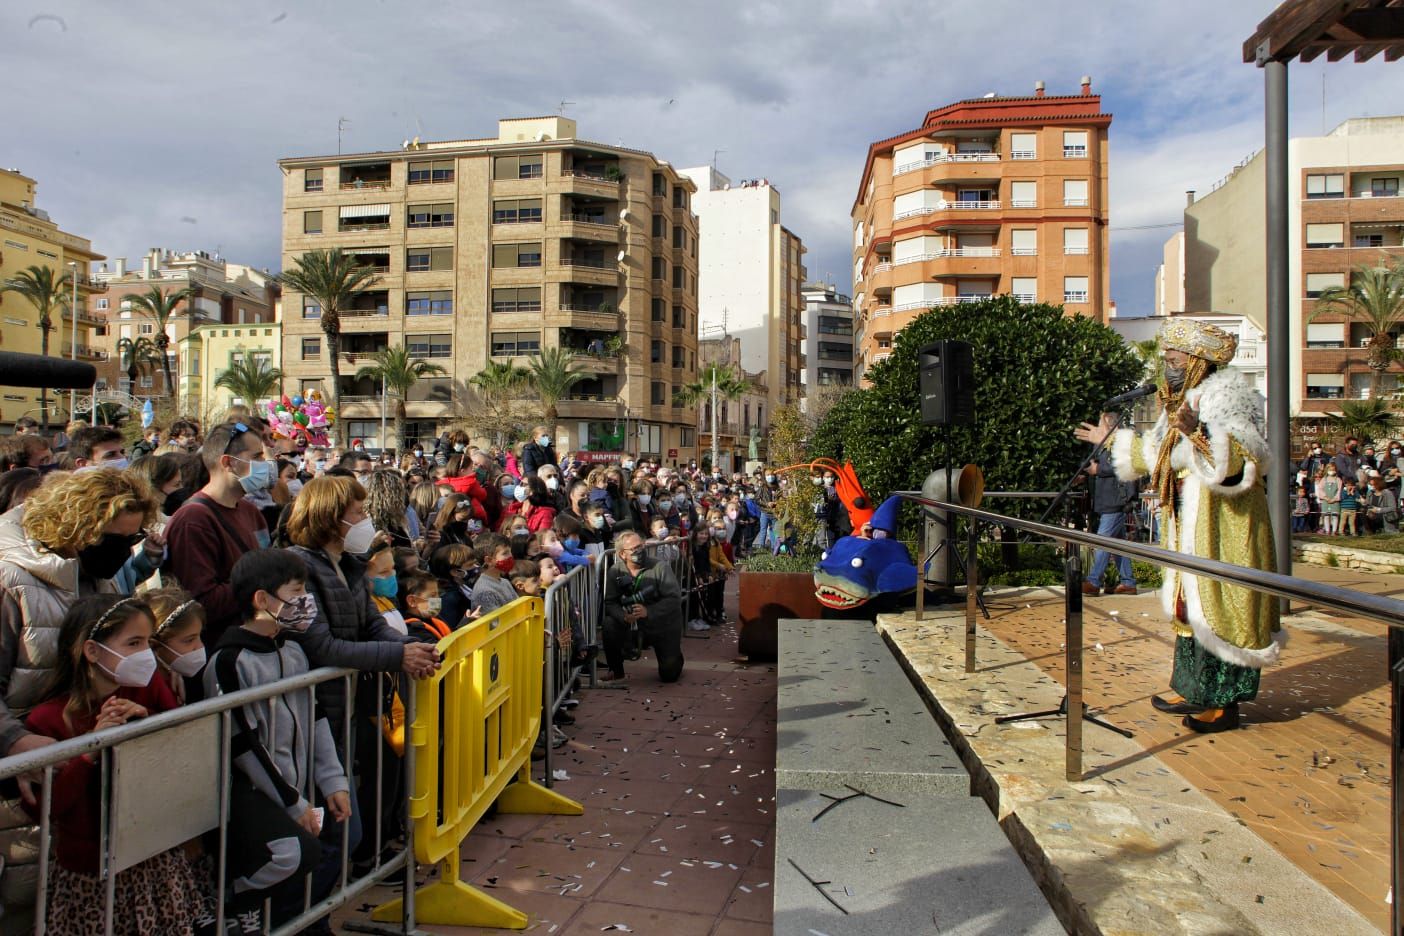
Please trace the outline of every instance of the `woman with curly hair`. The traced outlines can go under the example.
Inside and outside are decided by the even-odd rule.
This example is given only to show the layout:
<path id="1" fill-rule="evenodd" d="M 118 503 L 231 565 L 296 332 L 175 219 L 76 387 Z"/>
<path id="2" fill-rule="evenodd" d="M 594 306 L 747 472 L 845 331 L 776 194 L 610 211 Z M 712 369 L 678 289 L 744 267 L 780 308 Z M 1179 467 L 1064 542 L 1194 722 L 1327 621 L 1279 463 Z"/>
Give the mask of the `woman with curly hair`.
<path id="1" fill-rule="evenodd" d="M 365 483 L 366 496 L 365 511 L 375 530 L 388 538 L 390 547 L 412 546 L 416 531 L 409 530 L 408 492 L 402 476 L 395 470 L 376 469 Z"/>
<path id="2" fill-rule="evenodd" d="M 29 731 L 20 719 L 39 701 L 59 660 L 59 629 L 68 610 L 81 596 L 125 592 L 114 579 L 133 558 L 132 549 L 147 536 L 145 530 L 157 518 L 157 501 L 145 479 L 129 471 L 101 468 L 48 480 L 5 519 L 19 521 L 0 524 L 0 686 L 5 687 L 0 709 L 0 756 L 15 755 L 50 744 L 55 739 Z M 7 918 L 20 916 L 24 904 L 32 903 L 36 866 L 11 858 L 4 867 Z M 37 847 L 37 834 L 30 820 L 13 808 L 17 803 L 0 802 L 0 830 L 17 830 L 6 834 L 13 841 L 27 837 L 20 829 L 29 828 Z M 38 847 L 12 849 L 11 856 L 36 855 Z M 25 799 L 33 799 L 33 786 L 21 786 Z M 16 900 L 16 894 L 28 893 L 28 900 Z"/>

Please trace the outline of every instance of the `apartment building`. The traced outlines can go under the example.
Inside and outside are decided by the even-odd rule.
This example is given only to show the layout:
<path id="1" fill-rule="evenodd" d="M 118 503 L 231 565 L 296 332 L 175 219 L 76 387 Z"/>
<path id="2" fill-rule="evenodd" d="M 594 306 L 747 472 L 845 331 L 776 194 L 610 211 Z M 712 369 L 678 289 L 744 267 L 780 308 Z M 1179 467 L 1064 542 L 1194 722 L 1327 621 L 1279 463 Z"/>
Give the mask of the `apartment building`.
<path id="1" fill-rule="evenodd" d="M 1083 78 L 1079 95 L 1047 96 L 1040 81 L 1031 97 L 986 96 L 930 110 L 919 127 L 871 144 L 852 210 L 856 377 L 861 379 L 866 367 L 890 354 L 894 336 L 914 318 L 929 309 L 1009 293 L 1025 301 L 1064 304 L 1067 313 L 1104 319 L 1108 303 L 1107 140 L 1112 115 L 1101 111 L 1100 96 L 1092 94 L 1090 78 Z"/>
<path id="2" fill-rule="evenodd" d="M 699 251 L 699 302 L 700 334 L 707 339 L 740 338 L 740 356 L 736 363 L 749 372 L 765 374 L 771 408 L 800 400 L 804 365 L 802 351 L 804 302 L 801 292 L 805 277 L 803 241 L 782 224 L 781 192 L 764 177 L 734 182 L 710 166 L 681 170 L 698 188 L 692 203 L 706 234 Z"/>
<path id="3" fill-rule="evenodd" d="M 1349 119 L 1326 135 L 1289 140 L 1290 323 L 1288 336 L 1267 335 L 1267 341 L 1286 340 L 1290 347 L 1292 395 L 1287 402 L 1302 434 L 1314 434 L 1313 426 L 1340 408 L 1340 400 L 1369 398 L 1375 391 L 1375 376 L 1366 363 L 1367 326 L 1335 314 L 1316 315 L 1316 298 L 1328 287 L 1346 285 L 1355 269 L 1404 262 L 1404 116 Z M 1185 210 L 1185 303 L 1192 308 L 1242 314 L 1265 329 L 1266 296 L 1264 179 L 1266 158 L 1259 152 Z M 1384 393 L 1395 392 L 1404 364 L 1394 362 L 1385 377 Z"/>
<path id="4" fill-rule="evenodd" d="M 854 382 L 854 318 L 852 301 L 849 296 L 838 293 L 835 285 L 824 283 L 809 283 L 802 288 L 805 305 L 804 323 L 806 336 L 801 344 L 806 363 L 803 373 L 806 399 L 820 388 L 851 386 Z"/>
<path id="5" fill-rule="evenodd" d="M 182 403 L 181 412 L 194 415 L 207 425 L 219 421 L 232 405 L 247 405 L 261 410 L 274 396 L 247 401 L 215 383 L 234 364 L 246 360 L 263 362 L 270 369 L 280 369 L 282 349 L 280 321 L 260 321 L 248 323 L 205 322 L 193 328 L 178 343 L 177 351 L 180 367 L 174 373 Z"/>
<path id="6" fill-rule="evenodd" d="M 66 299 L 62 309 L 51 312 L 50 356 L 73 358 L 76 327 L 77 360 L 100 364 L 103 353 L 93 345 L 92 330 L 98 323 L 84 309 L 85 298 L 104 288 L 89 277 L 90 263 L 104 258 L 92 250 L 90 240 L 63 230 L 36 204 L 37 181 L 14 169 L 0 169 L 0 281 L 10 280 L 31 266 L 51 268 L 55 279 L 76 271 L 78 279 L 78 313 L 76 325 L 71 311 L 72 299 Z M 47 414 L 42 410 L 40 389 L 0 386 L 0 433 L 12 433 L 16 419 L 25 416 L 60 427 L 70 418 L 68 392 L 49 392 Z M 0 293 L 0 320 L 3 324 L 3 349 L 9 351 L 38 354 L 43 346 L 38 310 L 18 293 Z"/>
<path id="7" fill-rule="evenodd" d="M 732 399 L 719 395 L 716 401 L 717 463 L 725 474 L 753 470 L 753 463 L 767 458 L 767 436 L 773 407 L 765 372 L 748 371 L 741 365 L 742 343 L 740 337 L 732 337 L 699 340 L 699 355 L 703 368 L 712 363 L 729 367 L 744 380 L 746 386 L 743 392 Z M 699 461 L 711 465 L 713 404 L 710 397 L 702 400 L 697 409 L 697 430 Z"/>
<path id="8" fill-rule="evenodd" d="M 469 381 L 491 361 L 523 366 L 544 347 L 574 348 L 589 374 L 559 405 L 558 451 L 608 451 L 626 432 L 628 448 L 671 462 L 695 455 L 695 414 L 674 403 L 674 392 L 697 373 L 698 219 L 691 209 L 694 184 L 651 153 L 578 139 L 575 121 L 560 117 L 500 119 L 495 138 L 406 143 L 397 151 L 283 158 L 283 267 L 306 250 L 341 247 L 375 270 L 380 278 L 341 314 L 341 417 L 351 435 L 380 446 L 380 386 L 354 380 L 355 369 L 375 350 L 399 344 L 446 369 L 446 376 L 422 379 L 406 400 L 407 440 L 425 439 L 451 426 L 473 427 L 479 401 Z M 294 390 L 327 390 L 330 374 L 317 308 L 312 298 L 289 292 L 285 298 L 282 365 Z"/>
<path id="9" fill-rule="evenodd" d="M 103 354 L 98 376 L 100 388 L 139 399 L 176 397 L 178 413 L 206 420 L 215 415 L 206 405 L 210 394 L 199 392 L 199 363 L 182 359 L 181 351 L 192 334 L 206 325 L 245 325 L 276 322 L 281 292 L 271 272 L 232 262 L 206 251 L 178 251 L 152 247 L 141 259 L 139 267 L 129 267 L 126 257 L 115 258 L 110 269 L 104 262 L 91 278 L 106 289 L 88 300 L 88 310 L 93 319 L 103 324 L 95 330 L 94 345 Z M 178 303 L 166 326 L 167 355 L 175 388 L 167 388 L 162 367 L 143 368 L 133 383 L 129 374 L 129 357 L 123 353 L 123 340 L 157 339 L 157 323 L 145 313 L 133 310 L 129 297 L 147 293 L 154 287 L 169 295 L 188 289 L 192 294 Z"/>

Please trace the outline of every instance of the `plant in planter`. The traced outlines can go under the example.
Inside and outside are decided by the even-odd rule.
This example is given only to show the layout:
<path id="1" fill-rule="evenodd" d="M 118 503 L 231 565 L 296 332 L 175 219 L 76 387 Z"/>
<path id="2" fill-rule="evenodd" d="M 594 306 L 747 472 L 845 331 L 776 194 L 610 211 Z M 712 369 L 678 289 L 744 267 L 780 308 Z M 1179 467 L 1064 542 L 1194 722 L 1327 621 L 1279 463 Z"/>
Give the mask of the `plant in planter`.
<path id="1" fill-rule="evenodd" d="M 609 165 L 605 167 L 603 175 L 607 181 L 616 182 L 622 180 L 623 174 L 617 165 Z"/>
<path id="2" fill-rule="evenodd" d="M 738 652 L 753 662 L 775 662 L 778 654 L 778 621 L 783 618 L 816 619 L 823 617 L 824 609 L 815 596 L 813 571 L 817 556 L 798 554 L 773 554 L 763 550 L 738 563 L 739 617 Z"/>

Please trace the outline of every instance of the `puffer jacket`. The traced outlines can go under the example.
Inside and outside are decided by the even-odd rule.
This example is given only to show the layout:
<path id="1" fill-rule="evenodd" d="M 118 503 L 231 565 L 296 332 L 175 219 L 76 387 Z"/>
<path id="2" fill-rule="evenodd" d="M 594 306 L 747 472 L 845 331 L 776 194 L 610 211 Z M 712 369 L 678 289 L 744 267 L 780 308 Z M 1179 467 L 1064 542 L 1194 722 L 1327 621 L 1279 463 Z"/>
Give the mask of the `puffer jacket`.
<path id="1" fill-rule="evenodd" d="M 22 527 L 22 505 L 0 516 L 0 698 L 0 751 L 5 751 L 26 732 L 21 719 L 38 700 L 57 661 L 60 625 L 70 606 L 81 596 L 118 590 L 111 581 L 96 582 L 80 574 L 80 560 L 60 557 L 24 535 Z M 0 799 L 0 856 L 5 860 L 0 877 L 0 902 L 13 917 L 34 904 L 37 886 L 38 827 L 20 807 L 19 799 Z"/>

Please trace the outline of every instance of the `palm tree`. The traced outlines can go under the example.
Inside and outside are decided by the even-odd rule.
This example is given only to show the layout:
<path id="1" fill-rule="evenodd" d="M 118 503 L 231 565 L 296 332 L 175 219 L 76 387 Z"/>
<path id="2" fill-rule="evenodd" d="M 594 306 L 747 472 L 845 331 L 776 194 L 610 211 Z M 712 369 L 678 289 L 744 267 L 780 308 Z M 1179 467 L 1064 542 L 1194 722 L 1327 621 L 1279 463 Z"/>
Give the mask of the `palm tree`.
<path id="1" fill-rule="evenodd" d="M 355 375 L 356 380 L 368 379 L 382 383 L 386 392 L 394 392 L 397 396 L 394 417 L 394 428 L 398 451 L 403 451 L 405 442 L 404 427 L 406 416 L 406 399 L 409 392 L 422 377 L 446 374 L 445 369 L 439 365 L 411 357 L 407 349 L 402 344 L 378 350 L 372 356 L 373 364 L 362 366 Z"/>
<path id="2" fill-rule="evenodd" d="M 176 307 L 193 296 L 193 289 L 189 287 L 169 292 L 163 290 L 158 286 L 152 285 L 147 292 L 126 297 L 132 311 L 152 318 L 155 324 L 155 345 L 161 356 L 161 363 L 167 394 L 175 396 L 175 387 L 172 377 L 168 353 L 170 338 L 167 332 L 168 323 L 177 315 Z"/>
<path id="3" fill-rule="evenodd" d="M 1158 337 L 1132 342 L 1132 349 L 1145 364 L 1144 374 L 1146 381 L 1159 384 L 1163 375 L 1164 365 Z"/>
<path id="4" fill-rule="evenodd" d="M 134 396 L 139 375 L 150 372 L 161 365 L 162 357 L 151 339 L 144 336 L 139 336 L 134 339 L 126 337 L 119 339 L 117 344 L 120 366 L 129 377 L 129 390 Z"/>
<path id="5" fill-rule="evenodd" d="M 486 367 L 468 380 L 469 385 L 477 389 L 484 405 L 477 411 L 482 419 L 475 426 L 492 435 L 496 444 L 505 445 L 509 433 L 514 429 L 512 406 L 515 399 L 528 384 L 530 373 L 526 368 L 503 362 L 489 362 Z"/>
<path id="6" fill-rule="evenodd" d="M 333 411 L 340 415 L 340 363 L 339 359 L 341 330 L 340 311 L 347 306 L 355 295 L 378 282 L 379 278 L 372 268 L 356 264 L 353 256 L 335 248 L 309 251 L 294 259 L 294 268 L 283 272 L 278 279 L 284 286 L 315 300 L 320 307 L 320 323 L 326 342 L 331 378 L 331 399 Z M 335 423 L 338 444 L 345 446 L 346 422 L 338 418 Z"/>
<path id="7" fill-rule="evenodd" d="M 718 465 L 718 398 L 734 401 L 750 390 L 750 384 L 731 365 L 712 362 L 700 371 L 698 379 L 679 388 L 675 398 L 677 405 L 690 406 L 709 399 L 711 403 L 711 466 L 714 470 Z"/>
<path id="8" fill-rule="evenodd" d="M 1341 400 L 1341 415 L 1328 415 L 1328 424 L 1331 432 L 1341 438 L 1354 436 L 1367 441 L 1378 441 L 1392 437 L 1396 424 L 1396 415 L 1391 409 L 1387 401 L 1380 399 L 1363 400 Z"/>
<path id="9" fill-rule="evenodd" d="M 568 349 L 559 347 L 547 347 L 528 362 L 529 375 L 527 379 L 529 385 L 539 396 L 545 407 L 545 420 L 553 439 L 556 434 L 558 415 L 557 403 L 565 397 L 574 385 L 587 378 L 587 373 L 576 369 L 575 354 Z"/>
<path id="10" fill-rule="evenodd" d="M 61 313 L 69 307 L 67 287 L 71 284 L 69 274 L 65 273 L 56 277 L 53 269 L 45 266 L 32 265 L 0 283 L 0 295 L 9 292 L 19 293 L 34 306 L 39 315 L 38 324 L 41 331 L 41 354 L 48 357 L 50 333 L 54 328 L 53 314 L 56 310 Z M 48 433 L 48 389 L 41 386 L 41 430 Z"/>
<path id="11" fill-rule="evenodd" d="M 284 373 L 261 356 L 245 354 L 232 360 L 230 366 L 219 375 L 214 382 L 214 386 L 229 390 L 232 396 L 241 399 L 252 411 L 256 410 L 258 401 L 280 396 Z"/>
<path id="12" fill-rule="evenodd" d="M 1351 321 L 1361 321 L 1370 332 L 1367 347 L 1367 364 L 1374 373 L 1371 397 L 1380 397 L 1385 372 L 1400 356 L 1396 346 L 1395 332 L 1404 327 L 1404 261 L 1393 266 L 1362 266 L 1352 274 L 1349 285 L 1329 287 L 1321 292 L 1309 320 L 1326 313 L 1340 315 Z"/>

